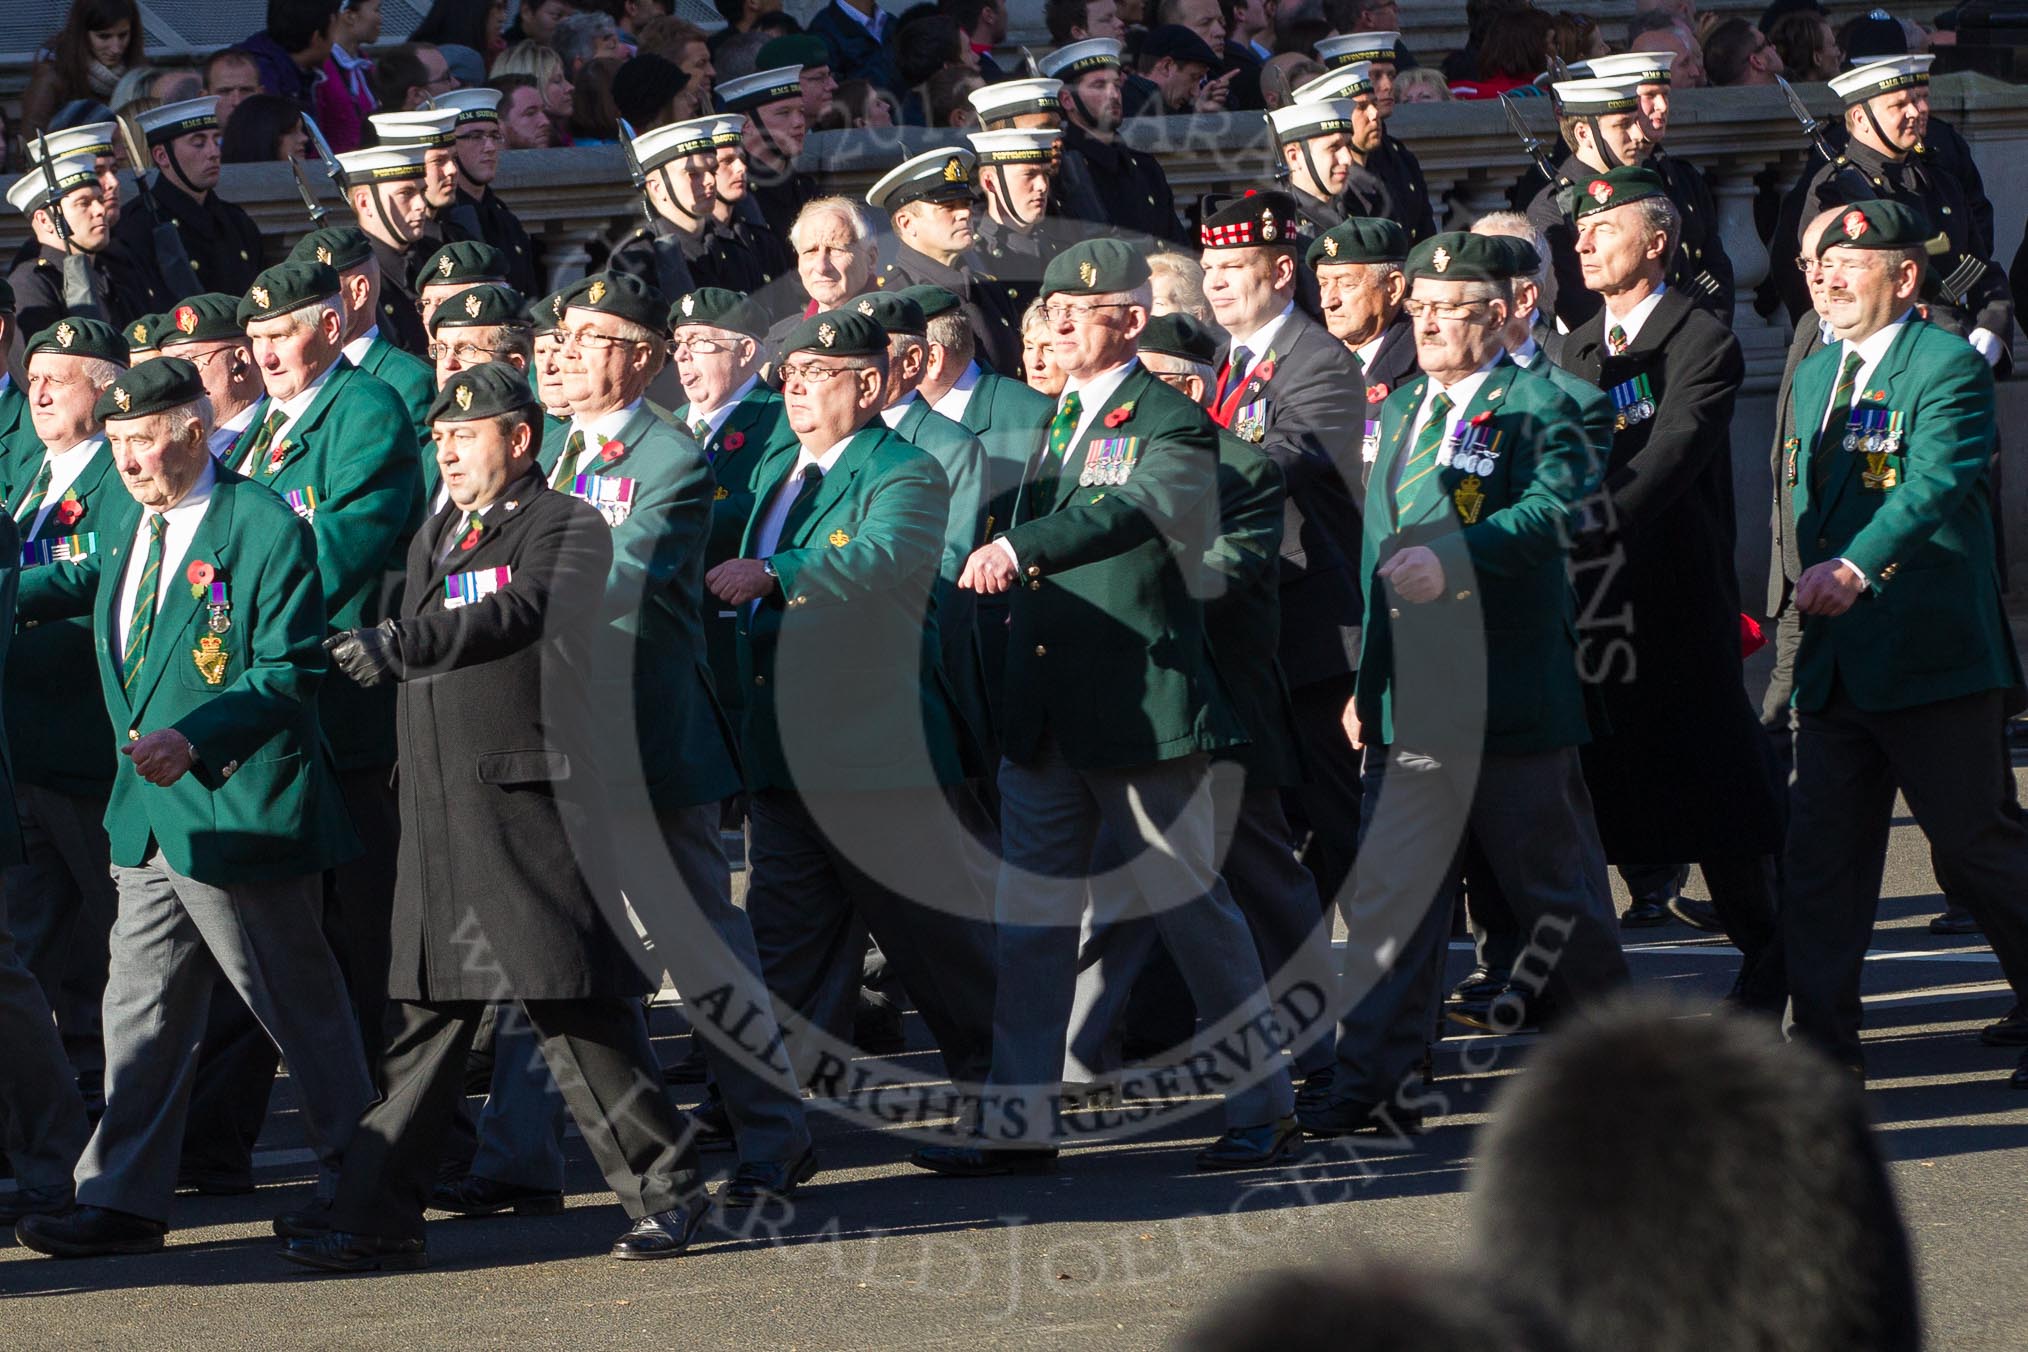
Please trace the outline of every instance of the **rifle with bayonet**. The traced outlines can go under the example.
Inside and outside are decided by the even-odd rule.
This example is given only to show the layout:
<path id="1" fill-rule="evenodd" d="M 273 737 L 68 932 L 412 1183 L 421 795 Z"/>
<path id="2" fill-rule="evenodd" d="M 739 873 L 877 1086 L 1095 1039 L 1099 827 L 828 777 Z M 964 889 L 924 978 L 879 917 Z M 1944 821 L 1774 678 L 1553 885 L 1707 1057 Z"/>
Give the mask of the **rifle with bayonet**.
<path id="1" fill-rule="evenodd" d="M 45 184 L 48 216 L 61 242 L 65 257 L 62 265 L 63 295 L 66 312 L 77 317 L 103 318 L 103 308 L 93 279 L 90 258 L 75 246 L 71 228 L 63 209 L 61 192 L 47 138 L 45 134 L 38 137 L 38 157 Z"/>
<path id="2" fill-rule="evenodd" d="M 291 155 L 287 160 L 294 176 L 301 199 L 314 229 L 323 227 L 329 212 L 318 200 L 300 160 Z"/>
<path id="3" fill-rule="evenodd" d="M 329 177 L 343 194 L 349 186 L 343 169 L 314 119 L 306 113 L 300 118 L 306 133 Z"/>
<path id="4" fill-rule="evenodd" d="M 201 293 L 206 289 L 197 275 L 180 234 L 172 222 L 164 218 L 149 187 L 147 176 L 151 163 L 145 140 L 127 115 L 115 115 L 114 122 L 133 168 L 139 196 L 150 222 L 150 237 L 156 268 L 171 294 L 165 299 L 173 303 Z"/>

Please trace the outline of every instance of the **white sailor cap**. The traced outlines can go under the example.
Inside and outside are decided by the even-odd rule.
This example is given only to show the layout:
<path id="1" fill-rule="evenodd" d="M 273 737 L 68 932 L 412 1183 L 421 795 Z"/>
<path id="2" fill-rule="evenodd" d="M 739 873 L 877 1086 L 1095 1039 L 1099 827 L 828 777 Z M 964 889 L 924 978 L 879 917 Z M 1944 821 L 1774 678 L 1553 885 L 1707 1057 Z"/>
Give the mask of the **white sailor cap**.
<path id="1" fill-rule="evenodd" d="M 1559 116 L 1596 116 L 1639 111 L 1639 80 L 1624 78 L 1607 79 L 1594 78 L 1555 82 L 1552 87 Z"/>
<path id="2" fill-rule="evenodd" d="M 1041 57 L 1037 64 L 1042 74 L 1067 83 L 1091 71 L 1120 67 L 1123 45 L 1119 40 L 1108 38 L 1090 38 L 1060 46 Z"/>
<path id="3" fill-rule="evenodd" d="M 1341 65 L 1303 84 L 1293 91 L 1293 100 L 1297 102 L 1316 102 L 1359 97 L 1373 93 L 1370 64 L 1363 62 Z"/>
<path id="4" fill-rule="evenodd" d="M 969 148 L 951 147 L 938 149 L 914 156 L 878 180 L 867 193 L 866 201 L 877 210 L 892 212 L 907 203 L 922 200 L 968 200 L 972 195 L 971 183 L 977 160 Z"/>
<path id="5" fill-rule="evenodd" d="M 450 91 L 433 97 L 430 102 L 431 108 L 436 111 L 453 110 L 456 114 L 455 125 L 460 126 L 476 121 L 498 121 L 502 91 L 484 87 L 471 87 Z"/>
<path id="6" fill-rule="evenodd" d="M 459 115 L 458 109 L 448 107 L 370 114 L 368 119 L 374 128 L 381 146 L 420 146 L 428 148 L 446 147 L 452 144 Z"/>
<path id="7" fill-rule="evenodd" d="M 1935 55 L 1931 53 L 1899 55 L 1869 62 L 1832 77 L 1829 84 L 1847 107 L 1877 96 L 1904 88 L 1929 84 Z"/>
<path id="8" fill-rule="evenodd" d="M 16 180 L 7 191 L 7 200 L 21 213 L 29 215 L 48 204 L 49 197 L 49 178 L 54 177 L 59 198 L 79 188 L 98 185 L 94 156 L 87 154 L 75 154 L 55 159 L 47 176 L 40 166 Z"/>
<path id="9" fill-rule="evenodd" d="M 1052 164 L 1058 153 L 1060 134 L 1055 128 L 1032 128 L 1028 129 L 1007 129 L 970 133 L 967 138 L 979 166 L 995 164 Z"/>
<path id="10" fill-rule="evenodd" d="M 723 111 L 744 113 L 771 104 L 801 97 L 801 65 L 790 65 L 757 72 L 721 82 L 715 86 L 714 94 Z"/>
<path id="11" fill-rule="evenodd" d="M 1028 78 L 1001 82 L 983 86 L 970 92 L 967 98 L 983 124 L 1040 111 L 1061 118 L 1060 95 L 1063 81 L 1053 78 Z"/>
<path id="12" fill-rule="evenodd" d="M 748 119 L 744 115 L 734 114 L 718 114 L 712 120 L 711 142 L 714 148 L 741 146 Z"/>
<path id="13" fill-rule="evenodd" d="M 1642 51 L 1609 55 L 1573 63 L 1569 67 L 1570 74 L 1578 79 L 1635 80 L 1642 84 L 1669 84 L 1676 53 L 1669 51 Z"/>
<path id="14" fill-rule="evenodd" d="M 384 145 L 338 154 L 335 158 L 344 177 L 344 186 L 418 179 L 426 176 L 426 153 L 429 147 L 417 144 L 405 145 Z"/>
<path id="15" fill-rule="evenodd" d="M 149 146 L 166 144 L 181 136 L 218 127 L 217 111 L 218 99 L 214 95 L 164 104 L 140 113 L 134 120 Z"/>
<path id="16" fill-rule="evenodd" d="M 721 119 L 715 116 L 689 119 L 657 127 L 633 137 L 632 146 L 642 170 L 651 171 L 680 158 L 710 153 L 715 149 L 714 134 Z"/>
<path id="17" fill-rule="evenodd" d="M 48 153 L 52 158 L 61 159 L 78 154 L 109 156 L 113 154 L 117 130 L 113 121 L 104 121 L 85 124 L 47 133 L 46 138 Z M 25 141 L 26 162 L 32 166 L 41 164 L 45 137 L 38 136 Z"/>
<path id="18" fill-rule="evenodd" d="M 1392 64 L 1398 61 L 1399 31 L 1372 31 L 1330 37 L 1320 40 L 1316 47 L 1318 59 L 1329 69 L 1357 62 L 1382 62 Z"/>
<path id="19" fill-rule="evenodd" d="M 1350 98 L 1300 100 L 1268 113 L 1275 132 L 1280 140 L 1290 143 L 1352 130 L 1352 122 L 1356 106 Z"/>

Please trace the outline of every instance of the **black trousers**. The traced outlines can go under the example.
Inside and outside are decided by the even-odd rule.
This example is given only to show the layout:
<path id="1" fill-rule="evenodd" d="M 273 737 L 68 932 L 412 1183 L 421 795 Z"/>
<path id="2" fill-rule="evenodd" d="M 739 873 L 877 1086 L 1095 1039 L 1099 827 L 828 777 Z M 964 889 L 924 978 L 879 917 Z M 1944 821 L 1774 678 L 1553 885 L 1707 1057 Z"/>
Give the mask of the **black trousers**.
<path id="1" fill-rule="evenodd" d="M 1846 1065 L 1861 1065 L 1861 974 L 1876 915 L 1897 783 L 1930 844 L 1934 871 L 1945 892 L 1978 917 L 2018 1001 L 2028 1000 L 2028 828 L 1992 790 L 2008 770 L 2004 740 L 1994 734 L 2002 713 L 2002 693 L 1995 690 L 1888 712 L 1865 712 L 1852 703 L 1840 684 L 1820 711 L 1799 713 L 1785 861 L 1786 889 L 1781 923 L 1790 993 L 1790 1029 L 1814 1039 Z"/>
<path id="2" fill-rule="evenodd" d="M 1352 746 L 1343 728 L 1343 712 L 1353 693 L 1355 674 L 1345 673 L 1290 691 L 1291 706 L 1304 757 L 1305 781 L 1302 786 L 1284 791 L 1284 804 L 1290 827 L 1299 846 L 1299 858 L 1313 876 L 1321 904 L 1327 908 L 1339 903 L 1358 851 L 1363 769 L 1361 751 Z"/>
<path id="3" fill-rule="evenodd" d="M 521 1002 L 545 1059 L 608 1184 L 631 1219 L 674 1208 L 701 1197 L 703 1185 L 691 1128 L 668 1099 L 638 1000 L 617 996 Z M 332 1215 L 334 1229 L 389 1238 L 420 1238 L 424 1231 L 424 1211 L 436 1178 L 441 1139 L 465 1093 L 466 1059 L 486 1004 L 476 1001 L 400 1002 L 389 1007 L 387 1047 L 375 1073 L 380 1100 L 367 1109 L 346 1148 Z"/>
<path id="4" fill-rule="evenodd" d="M 369 1067 L 377 1064 L 386 1042 L 387 992 L 392 904 L 400 830 L 398 803 L 387 766 L 338 772 L 337 778 L 346 807 L 363 848 L 357 857 L 325 873 L 323 928 L 342 971 Z M 277 1049 L 228 982 L 215 983 L 193 1089 L 182 1158 L 184 1172 L 241 1177 L 250 1171 L 253 1152 L 265 1120 L 279 1059 Z"/>

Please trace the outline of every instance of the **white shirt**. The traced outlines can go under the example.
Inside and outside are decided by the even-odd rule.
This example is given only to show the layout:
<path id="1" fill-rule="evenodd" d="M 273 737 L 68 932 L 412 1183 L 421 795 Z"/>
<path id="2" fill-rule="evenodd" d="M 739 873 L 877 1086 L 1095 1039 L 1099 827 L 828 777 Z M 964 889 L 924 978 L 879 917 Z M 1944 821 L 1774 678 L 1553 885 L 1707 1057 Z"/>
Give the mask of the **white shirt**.
<path id="1" fill-rule="evenodd" d="M 269 454 L 287 438 L 295 423 L 316 399 L 338 366 L 338 362 L 334 361 L 305 388 L 287 400 L 271 401 L 263 417 L 271 416 L 273 411 L 278 409 L 286 415 L 286 419 L 276 431 L 269 445 Z"/>
<path id="2" fill-rule="evenodd" d="M 1137 358 L 1130 358 L 1126 363 L 1099 374 L 1082 383 L 1073 380 L 1068 382 L 1057 404 L 1057 412 L 1062 410 L 1069 395 L 1076 392 L 1080 400 L 1080 418 L 1065 449 L 1065 464 L 1068 465 L 1092 420 L 1101 413 L 1121 384 L 1139 365 Z M 1013 547 L 1004 535 L 994 541 L 1018 568 L 1020 562 Z"/>
<path id="3" fill-rule="evenodd" d="M 1385 338 L 1385 326 L 1383 326 L 1383 333 L 1372 340 L 1356 349 L 1356 355 L 1363 370 L 1368 369 L 1377 356 L 1378 350 Z"/>
<path id="4" fill-rule="evenodd" d="M 44 520 L 74 483 L 100 447 L 105 444 L 104 436 L 92 436 L 58 453 L 45 453 L 45 459 L 51 470 L 50 482 L 34 521 L 21 523 L 21 536 L 24 540 L 36 537 Z"/>
<path id="5" fill-rule="evenodd" d="M 243 408 L 231 418 L 218 425 L 208 438 L 208 448 L 214 459 L 222 460 L 231 450 L 233 446 L 258 416 L 264 416 L 266 408 L 264 399 L 257 398 Z"/>
<path id="6" fill-rule="evenodd" d="M 216 461 L 207 461 L 195 485 L 181 500 L 160 514 L 166 522 L 163 544 L 163 559 L 151 602 L 158 610 L 162 597 L 171 593 L 173 588 L 187 586 L 183 578 L 182 560 L 207 510 L 216 475 Z M 152 520 L 159 514 L 145 509 L 139 521 L 122 577 L 113 641 L 117 658 L 124 667 L 126 635 L 137 609 L 139 586 L 149 552 Z M 155 649 L 157 658 L 167 661 L 166 650 L 151 637 L 150 647 Z"/>
<path id="7" fill-rule="evenodd" d="M 1230 351 L 1235 353 L 1243 347 L 1249 355 L 1248 364 L 1244 371 L 1236 373 L 1241 379 L 1258 367 L 1271 349 L 1274 340 L 1295 308 L 1292 302 L 1279 313 L 1247 335 L 1233 334 Z"/>
<path id="8" fill-rule="evenodd" d="M 1540 346 L 1530 333 L 1518 348 L 1512 350 L 1509 354 L 1516 364 L 1525 369 L 1531 369 L 1538 358 L 1544 355 Z"/>
<path id="9" fill-rule="evenodd" d="M 1606 302 L 1605 331 L 1608 335 L 1615 324 L 1625 332 L 1629 347 L 1636 341 L 1641 330 L 1668 289 L 1665 285 L 1661 285 L 1623 316 L 1613 314 L 1610 300 Z"/>
<path id="10" fill-rule="evenodd" d="M 962 416 L 983 373 L 977 363 L 970 362 L 951 388 L 931 404 L 934 411 L 954 421 L 961 422 Z"/>
<path id="11" fill-rule="evenodd" d="M 341 350 L 343 356 L 355 366 L 361 366 L 366 352 L 378 338 L 378 325 L 376 324 L 363 334 L 344 344 Z"/>
<path id="12" fill-rule="evenodd" d="M 1842 369 L 1850 354 L 1857 353 L 1863 361 L 1856 374 L 1853 386 L 1853 400 L 1857 399 L 1866 388 L 1879 364 L 1908 321 L 1912 308 L 1857 344 L 1843 340 L 1838 357 L 1839 370 Z M 1840 407 L 1827 407 L 1824 422 L 1820 427 L 1820 433 L 1836 419 L 1848 417 L 1851 404 Z M 1838 382 L 1834 381 L 1833 394 Z"/>
<path id="13" fill-rule="evenodd" d="M 596 457 L 605 441 L 614 439 L 641 406 L 642 400 L 638 398 L 618 409 L 612 410 L 590 419 L 574 416 L 569 431 L 583 433 L 583 446 L 575 463 L 562 471 L 566 479 L 573 477 L 584 467 L 589 457 Z M 567 450 L 558 457 L 560 467 L 563 463 Z"/>
<path id="14" fill-rule="evenodd" d="M 708 423 L 708 429 L 701 441 L 706 442 L 717 436 L 724 424 L 747 396 L 757 387 L 759 377 L 755 375 L 750 377 L 727 396 L 725 400 L 713 411 L 701 411 L 693 405 L 689 408 L 690 428 L 694 431 L 696 422 L 702 420 Z"/>
<path id="15" fill-rule="evenodd" d="M 917 401 L 918 397 L 915 391 L 910 391 L 907 395 L 882 410 L 880 416 L 887 426 L 891 428 L 897 427 L 901 419 L 907 412 L 911 404 Z"/>
<path id="16" fill-rule="evenodd" d="M 1447 388 L 1440 387 L 1433 376 L 1429 379 L 1421 402 L 1406 434 L 1406 444 L 1412 449 L 1430 419 L 1434 400 L 1440 393 L 1451 399 L 1451 405 L 1445 416 L 1451 419 L 1461 414 L 1470 403 L 1489 374 L 1498 363 L 1500 353 L 1496 355 L 1475 372 Z M 1408 457 L 1403 455 L 1395 464 L 1394 473 L 1397 484 Z"/>
<path id="17" fill-rule="evenodd" d="M 820 455 L 813 455 L 806 446 L 801 449 L 789 476 L 785 478 L 769 502 L 767 511 L 755 536 L 755 554 L 764 561 L 776 552 L 787 517 L 799 491 L 801 478 L 805 470 L 813 464 L 827 475 L 858 433 L 854 433 L 833 445 Z"/>

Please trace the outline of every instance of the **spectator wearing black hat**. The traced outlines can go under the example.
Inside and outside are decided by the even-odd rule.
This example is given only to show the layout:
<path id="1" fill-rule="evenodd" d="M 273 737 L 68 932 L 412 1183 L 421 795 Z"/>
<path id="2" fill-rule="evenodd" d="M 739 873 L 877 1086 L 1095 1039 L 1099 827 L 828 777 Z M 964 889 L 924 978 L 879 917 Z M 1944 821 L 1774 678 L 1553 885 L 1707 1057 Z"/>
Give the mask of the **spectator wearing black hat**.
<path id="1" fill-rule="evenodd" d="M 1139 76 L 1128 84 L 1129 116 L 1160 116 L 1223 111 L 1232 73 L 1211 76 L 1225 64 L 1213 48 L 1192 30 L 1171 23 L 1152 30 L 1143 38 L 1136 60 Z"/>

